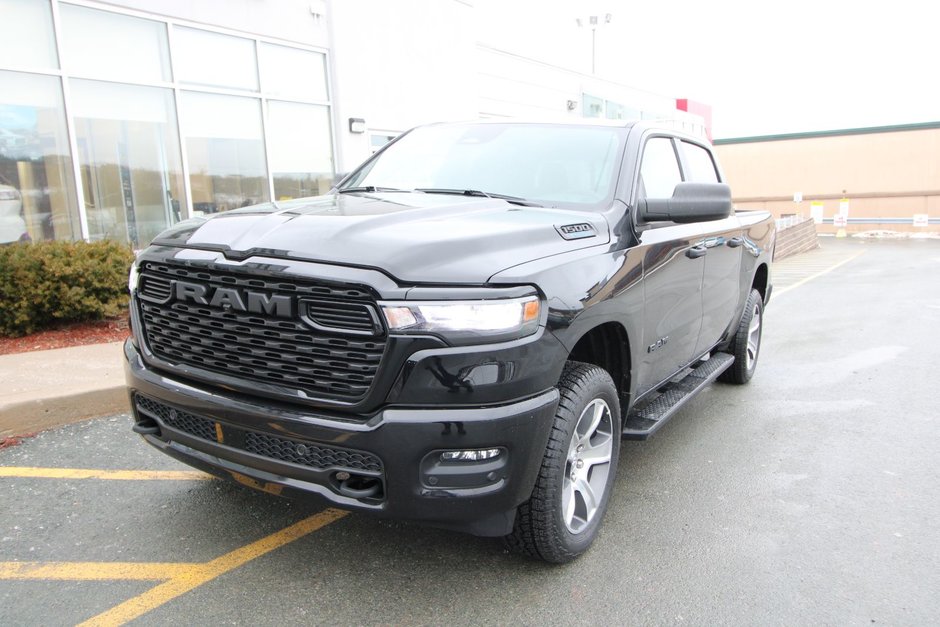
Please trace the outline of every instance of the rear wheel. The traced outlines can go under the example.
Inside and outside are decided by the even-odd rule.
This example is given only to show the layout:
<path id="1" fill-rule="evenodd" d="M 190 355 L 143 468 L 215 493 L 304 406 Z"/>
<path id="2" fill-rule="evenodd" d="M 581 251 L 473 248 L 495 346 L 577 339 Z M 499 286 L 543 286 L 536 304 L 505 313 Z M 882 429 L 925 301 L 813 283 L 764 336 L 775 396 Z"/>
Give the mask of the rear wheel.
<path id="1" fill-rule="evenodd" d="M 561 396 L 549 440 L 533 492 L 529 500 L 519 507 L 513 532 L 505 538 L 507 546 L 514 551 L 555 563 L 568 562 L 585 552 L 594 541 L 606 510 L 617 467 L 620 439 L 620 407 L 616 388 L 608 373 L 598 366 L 576 362 L 567 362 L 558 385 Z"/>
<path id="2" fill-rule="evenodd" d="M 735 358 L 734 364 L 720 375 L 719 380 L 730 383 L 741 384 L 747 383 L 752 377 L 756 369 L 760 350 L 763 321 L 763 300 L 758 290 L 752 289 L 746 302 L 744 313 L 740 321 L 732 343 L 728 350 Z"/>

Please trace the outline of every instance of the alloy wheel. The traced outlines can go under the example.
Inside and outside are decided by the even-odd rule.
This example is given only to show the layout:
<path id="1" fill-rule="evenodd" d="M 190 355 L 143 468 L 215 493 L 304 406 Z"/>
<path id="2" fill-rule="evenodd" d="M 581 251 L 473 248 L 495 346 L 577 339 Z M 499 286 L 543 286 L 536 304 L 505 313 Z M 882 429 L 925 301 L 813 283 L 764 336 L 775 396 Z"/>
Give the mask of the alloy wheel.
<path id="1" fill-rule="evenodd" d="M 568 451 L 562 495 L 562 512 L 566 528 L 573 534 L 581 533 L 592 521 L 602 501 L 610 469 L 613 446 L 612 419 L 610 407 L 603 399 L 597 398 L 589 403 L 581 413 L 574 431 Z"/>

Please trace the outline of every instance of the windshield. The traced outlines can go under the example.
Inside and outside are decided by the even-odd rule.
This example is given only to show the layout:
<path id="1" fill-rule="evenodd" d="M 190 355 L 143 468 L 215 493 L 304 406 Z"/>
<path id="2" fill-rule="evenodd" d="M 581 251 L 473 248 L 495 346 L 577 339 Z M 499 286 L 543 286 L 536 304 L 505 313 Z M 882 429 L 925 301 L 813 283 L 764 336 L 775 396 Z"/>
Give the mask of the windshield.
<path id="1" fill-rule="evenodd" d="M 487 124 L 420 127 L 403 136 L 353 176 L 342 188 L 361 187 L 388 188 L 407 190 L 440 190 L 481 192 L 485 194 L 511 196 L 549 206 L 568 208 L 595 208 L 609 203 L 614 191 L 624 129 L 619 128 L 531 124 Z"/>

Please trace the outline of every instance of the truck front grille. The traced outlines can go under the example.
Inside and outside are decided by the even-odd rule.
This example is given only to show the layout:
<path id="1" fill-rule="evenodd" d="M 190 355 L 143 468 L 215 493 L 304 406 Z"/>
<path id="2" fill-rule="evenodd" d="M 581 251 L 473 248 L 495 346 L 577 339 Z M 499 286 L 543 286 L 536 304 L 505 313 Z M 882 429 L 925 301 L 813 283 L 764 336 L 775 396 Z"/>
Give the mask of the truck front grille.
<path id="1" fill-rule="evenodd" d="M 321 443 L 259 433 L 221 423 L 177 409 L 140 394 L 134 394 L 134 406 L 138 413 L 158 420 L 172 429 L 183 432 L 200 440 L 221 444 L 267 458 L 322 470 L 341 469 L 380 474 L 384 467 L 378 457 L 368 452 L 335 447 Z"/>
<path id="2" fill-rule="evenodd" d="M 252 384 L 260 382 L 274 386 L 293 398 L 297 389 L 310 398 L 346 402 L 361 401 L 369 391 L 385 350 L 386 342 L 376 306 L 367 288 L 263 277 L 207 267 L 192 267 L 175 264 L 146 262 L 142 264 L 138 295 L 144 338 L 153 354 L 171 367 L 188 367 L 225 375 L 244 381 L 245 390 L 251 391 Z"/>
<path id="3" fill-rule="evenodd" d="M 360 451 L 337 449 L 315 444 L 300 442 L 296 440 L 253 432 L 247 432 L 245 438 L 245 450 L 260 455 L 292 463 L 319 468 L 330 468 L 337 467 L 375 472 L 381 472 L 382 467 L 381 461 L 373 455 Z"/>
<path id="4" fill-rule="evenodd" d="M 142 395 L 135 394 L 135 405 L 138 411 L 160 420 L 172 428 L 189 434 L 197 438 L 213 442 L 218 442 L 215 425 L 212 421 L 189 413 L 169 407 Z"/>

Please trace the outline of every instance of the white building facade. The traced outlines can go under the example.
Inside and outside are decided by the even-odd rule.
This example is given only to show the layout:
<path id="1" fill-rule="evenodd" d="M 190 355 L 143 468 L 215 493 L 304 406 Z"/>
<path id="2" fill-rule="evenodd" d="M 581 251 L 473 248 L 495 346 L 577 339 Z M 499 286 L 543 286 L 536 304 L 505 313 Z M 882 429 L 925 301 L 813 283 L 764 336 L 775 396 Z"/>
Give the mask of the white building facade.
<path id="1" fill-rule="evenodd" d="M 397 134 L 421 123 L 488 117 L 550 117 L 665 118 L 693 133 L 704 133 L 702 118 L 677 110 L 675 100 L 495 49 L 477 39 L 473 3 L 459 0 L 164 0 L 160 1 L 0 0 L 0 11 L 7 35 L 0 42 L 0 244 L 19 240 L 114 239 L 142 248 L 160 231 L 180 220 L 266 201 L 317 195 L 330 189 L 337 174 L 348 171 Z"/>

